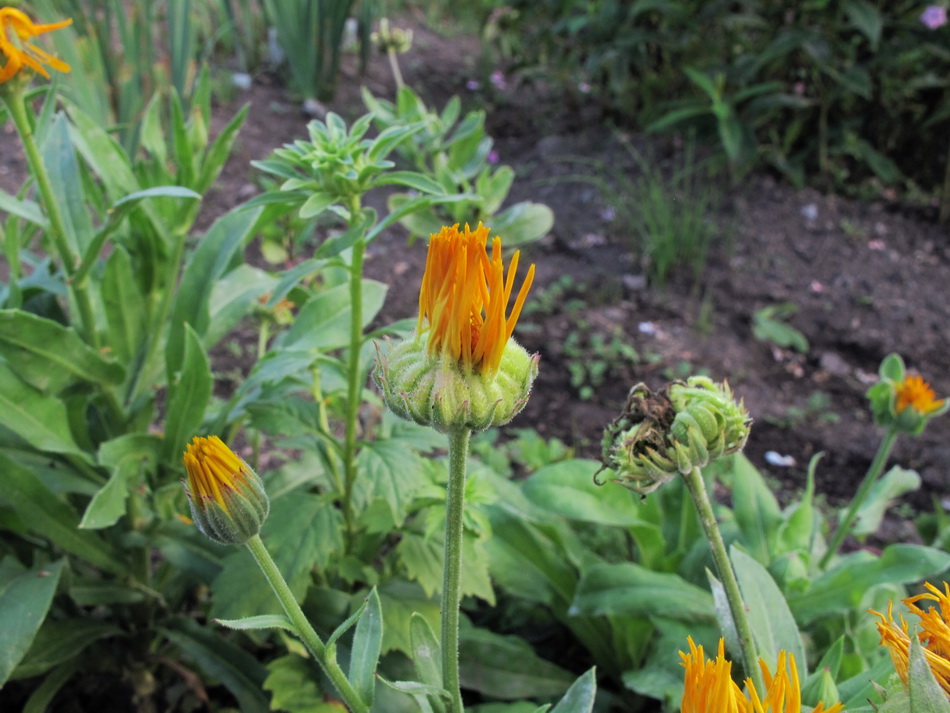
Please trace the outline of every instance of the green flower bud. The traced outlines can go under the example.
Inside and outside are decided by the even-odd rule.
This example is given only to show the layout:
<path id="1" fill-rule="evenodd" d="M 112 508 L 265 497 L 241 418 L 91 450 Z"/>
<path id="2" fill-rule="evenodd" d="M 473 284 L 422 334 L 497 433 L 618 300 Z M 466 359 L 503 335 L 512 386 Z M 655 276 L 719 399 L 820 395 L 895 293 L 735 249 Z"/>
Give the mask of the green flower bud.
<path id="1" fill-rule="evenodd" d="M 203 534 L 219 544 L 243 544 L 259 533 L 269 511 L 269 501 L 260 479 L 251 468 L 216 436 L 195 438 L 188 446 L 183 458 L 188 478 L 186 489 L 193 520 Z"/>
<path id="2" fill-rule="evenodd" d="M 387 406 L 400 417 L 432 427 L 441 432 L 464 428 L 478 431 L 508 423 L 525 406 L 538 371 L 539 355 L 531 355 L 511 338 L 505 345 L 497 371 L 491 375 L 476 369 L 466 369 L 464 363 L 443 358 L 429 351 L 426 338 L 410 338 L 396 343 L 384 354 L 380 353 L 373 376 Z"/>
<path id="3" fill-rule="evenodd" d="M 727 384 L 717 385 L 708 378 L 696 376 L 685 382 L 674 382 L 655 394 L 641 382 L 632 388 L 623 412 L 605 430 L 602 442 L 602 463 L 614 471 L 619 482 L 641 494 L 649 493 L 678 474 L 685 474 L 718 458 L 741 450 L 748 438 L 750 418 L 743 406 L 735 402 Z"/>

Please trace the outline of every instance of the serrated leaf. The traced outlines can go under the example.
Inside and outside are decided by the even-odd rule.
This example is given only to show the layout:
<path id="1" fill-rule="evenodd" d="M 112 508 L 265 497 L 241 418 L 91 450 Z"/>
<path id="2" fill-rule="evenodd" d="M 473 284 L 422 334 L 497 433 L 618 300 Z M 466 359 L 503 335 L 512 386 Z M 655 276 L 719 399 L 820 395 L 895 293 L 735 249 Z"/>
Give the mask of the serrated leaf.
<path id="1" fill-rule="evenodd" d="M 289 654 L 267 663 L 268 674 L 263 684 L 263 688 L 272 693 L 271 710 L 285 711 L 287 713 L 339 713 L 339 707 L 332 703 L 326 702 L 323 694 L 315 681 L 315 667 L 313 663 L 297 655 Z"/>
<path id="2" fill-rule="evenodd" d="M 420 460 L 415 450 L 406 443 L 393 439 L 372 441 L 364 445 L 357 458 L 357 468 L 361 475 L 357 480 L 354 489 L 354 501 L 361 507 L 366 507 L 379 498 L 389 507 L 394 522 L 398 524 L 404 521 L 414 494 L 423 483 Z"/>
<path id="3" fill-rule="evenodd" d="M 351 306 L 349 285 L 340 285 L 319 293 L 306 302 L 301 308 L 291 328 L 280 338 L 280 347 L 299 350 L 319 349 L 327 351 L 349 345 L 350 338 Z M 388 288 L 385 284 L 372 280 L 362 280 L 363 316 L 363 327 L 367 326 L 381 308 Z"/>

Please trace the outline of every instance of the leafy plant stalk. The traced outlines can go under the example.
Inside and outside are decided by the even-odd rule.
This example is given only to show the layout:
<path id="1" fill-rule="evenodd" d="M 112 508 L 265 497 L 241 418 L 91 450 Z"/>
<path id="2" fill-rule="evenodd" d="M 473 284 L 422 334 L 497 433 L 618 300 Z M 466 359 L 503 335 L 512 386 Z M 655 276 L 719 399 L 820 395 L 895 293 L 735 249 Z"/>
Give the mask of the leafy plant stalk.
<path id="1" fill-rule="evenodd" d="M 819 566 L 822 570 L 827 567 L 831 559 L 835 555 L 851 528 L 856 518 L 860 508 L 884 467 L 898 435 L 898 430 L 892 426 L 886 431 L 873 460 L 848 509 L 838 525 L 833 538 L 820 562 Z"/>
<path id="2" fill-rule="evenodd" d="M 471 431 L 466 428 L 457 428 L 449 433 L 449 474 L 446 507 L 443 572 L 443 583 L 441 603 L 441 648 L 443 685 L 451 697 L 448 713 L 462 713 L 463 709 L 460 688 L 459 663 L 459 612 L 461 593 L 461 570 L 463 525 L 466 467 Z"/>
<path id="3" fill-rule="evenodd" d="M 313 657 L 333 683 L 349 710 L 355 713 L 369 713 L 369 708 L 361 699 L 333 657 L 327 657 L 325 646 L 310 624 L 264 545 L 259 535 L 254 535 L 246 544 L 281 604 L 297 633 Z"/>
<path id="4" fill-rule="evenodd" d="M 757 691 L 767 691 L 758 662 L 758 656 L 739 586 L 706 491 L 701 472 L 698 467 L 694 467 L 691 471 L 683 477 L 694 503 L 724 589 L 735 626 L 743 658 L 746 675 L 751 678 Z"/>
<path id="5" fill-rule="evenodd" d="M 42 198 L 50 223 L 49 231 L 61 260 L 66 278 L 73 278 L 77 269 L 67 241 L 67 231 L 47 172 L 36 143 L 22 87 L 17 87 L 3 92 L 3 99 L 19 136 L 32 174 Z M 84 282 L 75 282 L 71 279 L 67 279 L 75 299 L 83 329 L 91 345 L 97 349 L 101 346 L 96 329 L 92 303 Z"/>

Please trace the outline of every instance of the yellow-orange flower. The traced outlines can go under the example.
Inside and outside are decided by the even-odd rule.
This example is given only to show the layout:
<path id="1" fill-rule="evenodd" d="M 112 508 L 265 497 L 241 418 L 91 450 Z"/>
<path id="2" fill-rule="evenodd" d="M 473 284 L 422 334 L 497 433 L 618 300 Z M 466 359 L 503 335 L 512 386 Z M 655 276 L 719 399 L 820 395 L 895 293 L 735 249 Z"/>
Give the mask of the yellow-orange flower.
<path id="1" fill-rule="evenodd" d="M 6 61 L 0 72 L 0 83 L 5 83 L 18 74 L 23 67 L 27 67 L 47 78 L 50 76 L 44 65 L 62 72 L 70 72 L 69 65 L 28 42 L 32 37 L 70 25 L 73 21 L 69 19 L 60 22 L 40 25 L 36 24 L 22 11 L 11 7 L 2 7 L 0 11 L 0 50 Z"/>
<path id="2" fill-rule="evenodd" d="M 690 653 L 680 652 L 685 672 L 685 687 L 681 705 L 681 713 L 801 713 L 801 692 L 796 664 L 793 656 L 783 651 L 779 653 L 777 669 L 773 677 L 765 662 L 759 660 L 766 687 L 765 697 L 760 697 L 750 678 L 745 681 L 748 695 L 744 693 L 731 677 L 732 662 L 726 659 L 724 653 L 724 640 L 720 639 L 716 660 L 706 660 L 702 645 L 697 647 L 690 636 L 688 640 Z M 837 703 L 826 709 L 820 702 L 811 713 L 840 713 L 843 709 L 841 704 Z"/>
<path id="3" fill-rule="evenodd" d="M 950 586 L 945 581 L 943 591 L 929 583 L 924 584 L 928 592 L 902 599 L 909 611 L 918 617 L 921 630 L 918 636 L 924 650 L 925 657 L 937 681 L 950 697 Z M 879 617 L 878 630 L 882 637 L 881 644 L 887 647 L 897 672 L 904 683 L 908 683 L 910 640 L 907 622 L 901 614 L 899 626 L 893 617 L 893 602 L 890 602 L 886 616 L 871 609 L 871 613 Z M 924 610 L 916 605 L 921 601 L 932 601 L 937 605 Z"/>
<path id="4" fill-rule="evenodd" d="M 431 237 L 419 300 L 419 313 L 417 333 L 422 334 L 424 322 L 429 326 L 428 348 L 429 354 L 440 354 L 444 360 L 460 364 L 468 371 L 475 369 L 489 376 L 497 371 L 506 345 L 511 336 L 534 277 L 534 264 L 530 267 L 509 314 L 508 304 L 512 294 L 519 260 L 519 252 L 513 254 L 506 278 L 500 237 L 494 237 L 490 258 L 486 247 L 489 230 L 481 225 L 473 232 L 466 223 L 464 231 L 459 232 L 458 225 L 446 227 Z"/>
<path id="5" fill-rule="evenodd" d="M 259 532 L 269 511 L 269 502 L 259 478 L 250 467 L 216 436 L 206 437 L 196 436 L 186 449 L 183 458 L 188 480 L 186 488 L 193 519 L 201 531 L 211 539 L 224 544 L 242 544 Z"/>
<path id="6" fill-rule="evenodd" d="M 935 392 L 922 377 L 914 375 L 907 377 L 896 386 L 895 412 L 899 414 L 909 407 L 922 414 L 927 414 L 937 410 L 943 405 L 943 400 L 935 399 Z"/>

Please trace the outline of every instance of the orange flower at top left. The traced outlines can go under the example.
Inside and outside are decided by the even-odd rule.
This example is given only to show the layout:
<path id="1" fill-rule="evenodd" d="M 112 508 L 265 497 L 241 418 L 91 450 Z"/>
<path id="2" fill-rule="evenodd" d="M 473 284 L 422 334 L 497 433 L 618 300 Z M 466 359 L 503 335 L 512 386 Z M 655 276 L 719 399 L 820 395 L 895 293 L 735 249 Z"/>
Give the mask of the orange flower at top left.
<path id="1" fill-rule="evenodd" d="M 44 65 L 62 72 L 70 72 L 69 65 L 28 42 L 32 37 L 70 25 L 73 21 L 69 19 L 60 22 L 40 25 L 36 24 L 22 11 L 11 7 L 1 7 L 0 12 L 0 52 L 5 60 L 5 64 L 0 71 L 0 84 L 7 82 L 15 76 L 25 67 L 29 68 L 47 78 L 50 76 Z"/>

